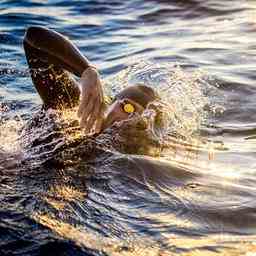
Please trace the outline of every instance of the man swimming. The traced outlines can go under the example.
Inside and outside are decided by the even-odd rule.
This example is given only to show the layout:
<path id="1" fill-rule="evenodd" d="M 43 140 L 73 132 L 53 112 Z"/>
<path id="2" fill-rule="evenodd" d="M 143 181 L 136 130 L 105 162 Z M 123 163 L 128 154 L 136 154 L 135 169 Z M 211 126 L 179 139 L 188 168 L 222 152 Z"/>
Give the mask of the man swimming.
<path id="1" fill-rule="evenodd" d="M 43 102 L 44 108 L 62 109 L 71 108 L 79 105 L 78 112 L 78 116 L 80 119 L 80 126 L 84 129 L 86 133 L 97 133 L 109 127 L 116 122 L 128 119 L 132 113 L 136 113 L 140 114 L 147 108 L 148 104 L 159 98 L 153 89 L 144 85 L 139 85 L 129 86 L 117 94 L 108 108 L 105 106 L 102 84 L 97 69 L 89 63 L 88 59 L 82 55 L 78 48 L 62 35 L 52 30 L 41 27 L 29 27 L 26 32 L 24 39 L 24 47 L 27 60 L 31 73 L 32 80 Z M 78 82 L 70 75 L 70 73 L 80 77 L 80 83 L 81 91 L 80 91 Z"/>

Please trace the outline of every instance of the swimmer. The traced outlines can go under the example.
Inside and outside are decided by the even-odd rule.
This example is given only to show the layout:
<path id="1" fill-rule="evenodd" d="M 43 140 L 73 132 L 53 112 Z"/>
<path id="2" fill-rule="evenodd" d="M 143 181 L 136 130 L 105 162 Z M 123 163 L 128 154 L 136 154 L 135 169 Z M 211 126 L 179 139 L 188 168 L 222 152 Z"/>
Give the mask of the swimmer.
<path id="1" fill-rule="evenodd" d="M 129 118 L 131 114 L 136 113 L 140 114 L 147 108 L 148 104 L 159 98 L 156 93 L 152 88 L 139 84 L 127 87 L 116 95 L 108 108 L 105 105 L 102 85 L 97 68 L 90 64 L 87 58 L 83 56 L 75 45 L 62 35 L 52 30 L 41 27 L 34 26 L 28 28 L 23 41 L 27 62 L 30 69 L 31 76 L 33 83 L 43 102 L 44 109 L 52 108 L 61 110 L 78 106 L 78 116 L 80 119 L 80 126 L 87 133 L 98 133 L 115 123 Z M 77 81 L 73 78 L 72 73 L 81 79 Z"/>

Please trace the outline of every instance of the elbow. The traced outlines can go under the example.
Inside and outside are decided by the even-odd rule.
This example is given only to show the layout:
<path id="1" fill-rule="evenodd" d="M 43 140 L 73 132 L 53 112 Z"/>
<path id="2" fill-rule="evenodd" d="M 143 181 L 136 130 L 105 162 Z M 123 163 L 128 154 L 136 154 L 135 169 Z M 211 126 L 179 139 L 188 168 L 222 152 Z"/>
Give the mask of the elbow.
<path id="1" fill-rule="evenodd" d="M 38 48 L 40 41 L 39 39 L 41 38 L 44 33 L 43 33 L 45 29 L 43 27 L 37 26 L 31 26 L 27 28 L 24 36 L 23 43 L 27 43 L 32 46 L 36 48 Z"/>

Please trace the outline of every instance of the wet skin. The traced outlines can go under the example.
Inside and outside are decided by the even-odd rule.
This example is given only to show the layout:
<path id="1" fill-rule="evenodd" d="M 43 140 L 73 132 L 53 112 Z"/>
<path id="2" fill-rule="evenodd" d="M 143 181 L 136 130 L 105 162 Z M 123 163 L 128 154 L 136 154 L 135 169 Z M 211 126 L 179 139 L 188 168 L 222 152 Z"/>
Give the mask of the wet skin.
<path id="1" fill-rule="evenodd" d="M 127 98 L 117 99 L 106 109 L 101 81 L 100 80 L 98 71 L 93 67 L 88 67 L 83 73 L 80 80 L 80 83 L 82 90 L 79 108 L 78 111 L 78 116 L 80 119 L 80 126 L 84 129 L 86 133 L 98 133 L 103 130 L 111 126 L 113 123 L 128 119 L 133 113 L 141 114 L 145 108 L 140 104 L 131 99 Z M 133 110 L 126 109 L 125 106 L 130 106 Z M 136 87 L 134 85 L 133 89 Z"/>
<path id="2" fill-rule="evenodd" d="M 87 58 L 83 56 L 76 46 L 69 40 L 58 32 L 39 26 L 28 27 L 25 35 L 23 43 L 28 64 L 30 68 L 32 81 L 42 100 L 45 109 L 50 108 L 62 110 L 66 108 L 72 108 L 79 105 L 78 113 L 81 128 L 88 134 L 98 133 L 110 126 L 118 121 L 126 120 L 131 114 L 136 113 L 141 114 L 146 107 L 148 103 L 155 99 L 155 94 L 152 89 L 142 85 L 137 85 L 126 88 L 119 93 L 107 110 L 105 105 L 102 85 L 99 74 L 96 68 L 92 66 Z M 80 78 L 80 90 L 77 82 L 69 75 L 69 71 Z"/>

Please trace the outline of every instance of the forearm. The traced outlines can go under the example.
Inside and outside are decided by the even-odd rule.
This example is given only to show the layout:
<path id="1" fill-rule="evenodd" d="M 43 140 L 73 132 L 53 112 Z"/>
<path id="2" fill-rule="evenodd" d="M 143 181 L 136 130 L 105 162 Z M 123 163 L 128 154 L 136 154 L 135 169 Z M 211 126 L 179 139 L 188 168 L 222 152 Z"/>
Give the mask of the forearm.
<path id="1" fill-rule="evenodd" d="M 24 40 L 27 43 L 31 46 L 45 53 L 49 59 L 49 61 L 56 65 L 57 65 L 80 77 L 84 71 L 89 67 L 89 62 L 87 58 L 82 55 L 78 49 L 73 43 L 63 36 L 55 31 L 44 28 L 39 26 L 37 27 L 28 27 Z"/>

